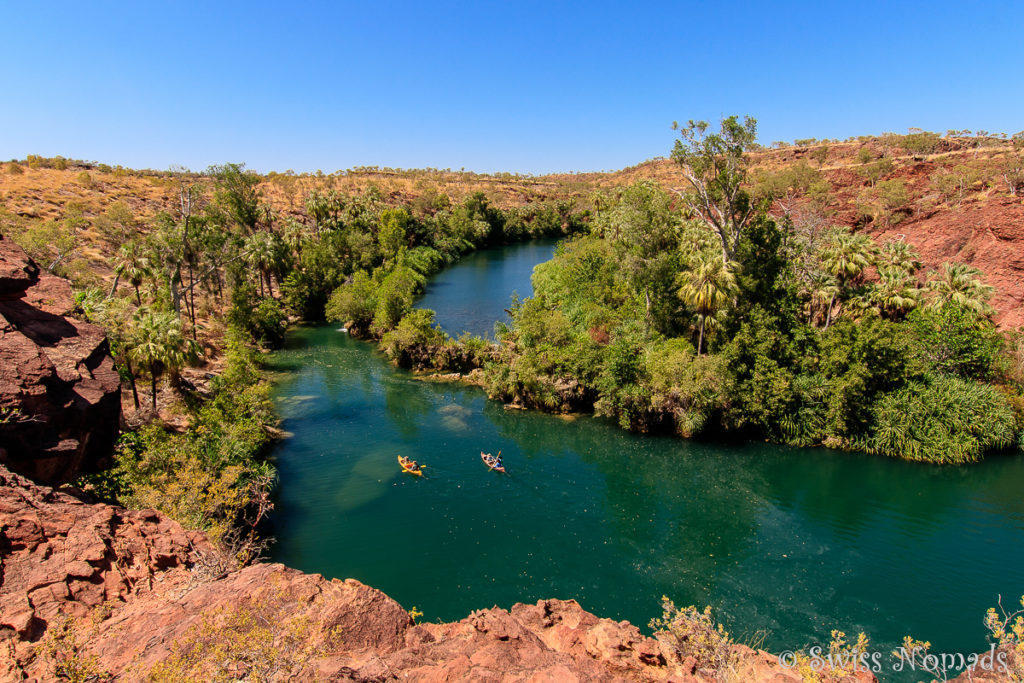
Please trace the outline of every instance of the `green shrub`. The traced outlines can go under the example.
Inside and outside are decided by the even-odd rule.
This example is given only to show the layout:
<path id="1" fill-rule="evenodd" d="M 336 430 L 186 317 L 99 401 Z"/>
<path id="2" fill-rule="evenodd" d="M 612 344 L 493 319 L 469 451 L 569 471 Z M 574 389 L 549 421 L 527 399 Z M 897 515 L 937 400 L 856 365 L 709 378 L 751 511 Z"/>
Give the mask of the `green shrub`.
<path id="1" fill-rule="evenodd" d="M 381 347 L 390 359 L 405 367 L 409 366 L 409 354 L 414 352 L 429 353 L 429 347 L 442 344 L 446 341 L 447 337 L 434 323 L 434 311 L 427 309 L 415 309 L 401 319 L 397 326 L 383 335 L 381 342 Z"/>
<path id="2" fill-rule="evenodd" d="M 909 134 L 903 137 L 901 145 L 908 152 L 916 155 L 931 154 L 938 150 L 941 143 L 941 137 L 936 133 L 924 131 L 922 132 Z"/>
<path id="3" fill-rule="evenodd" d="M 1006 398 L 996 388 L 950 376 L 936 376 L 922 382 L 911 382 L 906 387 L 882 397 L 874 411 L 874 430 L 866 442 L 868 449 L 874 452 L 910 460 L 937 463 L 964 463 L 979 460 L 988 450 L 1006 447 L 1014 443 L 1017 427 L 1014 414 Z"/>
<path id="4" fill-rule="evenodd" d="M 283 341 L 287 320 L 287 316 L 280 301 L 272 298 L 259 298 L 250 284 L 244 284 L 236 287 L 232 292 L 232 306 L 228 314 L 228 322 L 249 334 L 255 340 L 273 347 L 279 346 Z"/>
<path id="5" fill-rule="evenodd" d="M 987 380 L 992 376 L 996 362 L 1002 352 L 1003 338 L 992 322 L 950 301 L 940 308 L 920 307 L 914 310 L 908 318 L 912 335 L 912 349 L 926 370 L 934 373 L 955 375 L 967 379 Z"/>
<path id="6" fill-rule="evenodd" d="M 351 324 L 358 329 L 367 330 L 371 324 L 377 305 L 377 297 L 378 287 L 365 271 L 357 271 L 351 281 L 340 286 L 332 294 L 326 306 L 326 316 L 331 320 Z"/>

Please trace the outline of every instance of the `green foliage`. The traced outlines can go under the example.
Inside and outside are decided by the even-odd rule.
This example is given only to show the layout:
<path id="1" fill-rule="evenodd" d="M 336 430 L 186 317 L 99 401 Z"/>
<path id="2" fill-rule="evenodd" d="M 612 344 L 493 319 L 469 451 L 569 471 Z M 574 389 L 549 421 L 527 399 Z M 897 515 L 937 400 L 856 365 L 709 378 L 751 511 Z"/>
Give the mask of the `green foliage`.
<path id="1" fill-rule="evenodd" d="M 69 211 L 68 215 L 61 220 L 34 222 L 24 226 L 22 230 L 11 235 L 14 242 L 18 245 L 43 268 L 49 272 L 61 275 L 65 274 L 61 266 L 67 264 L 78 251 L 80 243 L 78 232 L 85 225 L 79 211 Z"/>
<path id="2" fill-rule="evenodd" d="M 94 224 L 105 240 L 115 248 L 119 247 L 138 235 L 138 223 L 133 212 L 124 202 L 119 201 L 111 204 L 104 213 L 97 217 Z"/>
<path id="3" fill-rule="evenodd" d="M 886 223 L 898 223 L 902 217 L 896 211 L 905 208 L 910 201 L 910 196 L 905 184 L 900 180 L 894 179 L 881 181 L 860 193 L 857 200 L 857 207 L 861 216 Z"/>
<path id="4" fill-rule="evenodd" d="M 915 310 L 908 318 L 911 327 L 914 352 L 929 372 L 954 375 L 967 379 L 987 380 L 992 377 L 995 365 L 1003 348 L 1003 338 L 991 322 L 963 306 L 950 302 L 938 308 L 923 308 Z"/>
<path id="5" fill-rule="evenodd" d="M 604 212 L 595 220 L 594 230 L 609 241 L 620 264 L 620 268 L 635 295 L 642 298 L 647 321 L 657 329 L 667 331 L 674 274 L 679 265 L 678 247 L 681 230 L 681 218 L 672 208 L 671 197 L 654 183 L 643 181 L 626 188 L 612 207 Z"/>
<path id="6" fill-rule="evenodd" d="M 244 285 L 235 288 L 232 293 L 232 306 L 228 314 L 229 323 L 248 333 L 253 339 L 273 348 L 280 346 L 284 339 L 285 328 L 287 321 L 287 315 L 280 301 L 272 298 L 258 298 L 250 285 Z"/>
<path id="7" fill-rule="evenodd" d="M 368 329 L 373 319 L 377 306 L 378 286 L 365 271 L 359 271 L 354 274 L 351 282 L 344 284 L 333 292 L 327 305 L 326 312 L 328 319 L 352 324 L 359 329 Z"/>
<path id="8" fill-rule="evenodd" d="M 376 306 L 373 317 L 372 328 L 377 335 L 381 335 L 386 332 L 395 328 L 404 316 L 411 311 L 416 295 L 420 293 L 425 282 L 425 277 L 408 266 L 400 265 L 381 279 L 376 296 Z"/>
<path id="9" fill-rule="evenodd" d="M 711 226 L 719 238 L 724 261 L 734 260 L 744 228 L 755 212 L 755 206 L 743 185 L 746 179 L 746 152 L 756 141 L 756 120 L 746 116 L 742 124 L 736 115 L 722 119 L 719 134 L 707 134 L 708 122 L 691 120 L 685 128 L 673 123 L 674 128 L 680 130 L 681 139 L 676 141 L 671 157 L 680 166 L 691 190 L 684 199 L 691 212 Z"/>
<path id="10" fill-rule="evenodd" d="M 782 425 L 790 406 L 796 399 L 794 384 L 797 378 L 801 359 L 814 353 L 813 338 L 809 330 L 792 321 L 770 313 L 759 306 L 755 306 L 722 352 L 735 379 L 730 399 L 731 409 L 727 415 L 728 422 L 733 428 L 754 429 L 775 440 L 783 440 Z"/>
<path id="11" fill-rule="evenodd" d="M 935 376 L 923 381 L 912 381 L 900 390 L 884 395 L 874 409 L 874 429 L 863 445 L 872 452 L 918 461 L 959 464 L 979 460 L 986 450 L 1006 447 L 1014 443 L 1017 427 L 1014 414 L 1003 394 L 993 387 L 968 381 L 955 376 Z"/>
<path id="12" fill-rule="evenodd" d="M 827 390 L 824 396 L 824 435 L 829 439 L 846 444 L 869 430 L 872 419 L 872 409 L 883 394 L 901 386 L 912 376 L 905 332 L 899 325 L 869 316 L 856 323 L 849 320 L 841 321 L 823 333 L 819 347 L 818 373 L 824 379 Z"/>
<path id="13" fill-rule="evenodd" d="M 222 375 L 213 382 L 211 399 L 200 401 L 192 410 L 190 426 L 184 434 L 172 432 L 155 423 L 122 435 L 115 456 L 115 465 L 112 470 L 86 478 L 84 484 L 106 499 L 128 507 L 158 509 L 190 528 L 205 530 L 215 541 L 239 541 L 239 529 L 245 528 L 247 542 L 232 548 L 243 555 L 238 560 L 242 562 L 252 559 L 253 527 L 269 504 L 269 494 L 274 478 L 273 468 L 261 458 L 269 439 L 265 426 L 273 421 L 273 411 L 266 385 L 260 382 L 259 355 L 247 346 L 245 333 L 231 329 L 226 340 L 226 367 Z"/>
<path id="14" fill-rule="evenodd" d="M 874 186 L 879 180 L 893 171 L 894 167 L 893 161 L 888 157 L 884 157 L 873 162 L 865 162 L 863 166 L 856 171 L 868 180 L 871 186 Z"/>
<path id="15" fill-rule="evenodd" d="M 47 624 L 46 634 L 39 644 L 37 651 L 48 665 L 54 679 L 68 683 L 102 683 L 114 680 L 114 676 L 102 668 L 95 654 L 87 654 L 81 631 L 86 624 L 66 614 L 59 614 Z"/>
<path id="16" fill-rule="evenodd" d="M 979 269 L 961 263 L 952 262 L 943 264 L 941 270 L 932 274 L 926 285 L 930 295 L 930 305 L 934 307 L 951 303 L 966 309 L 980 316 L 992 315 L 993 310 L 988 303 L 995 291 L 994 287 L 984 284 L 981 279 L 982 274 Z"/>
<path id="17" fill-rule="evenodd" d="M 227 163 L 221 166 L 213 166 L 206 172 L 215 178 L 217 186 L 215 198 L 230 219 L 246 234 L 255 232 L 262 213 L 260 202 L 261 197 L 258 188 L 260 177 L 251 171 L 245 171 L 245 164 Z"/>
<path id="18" fill-rule="evenodd" d="M 733 379 L 724 356 L 697 356 L 689 343 L 681 339 L 659 340 L 648 346 L 644 361 L 644 371 L 649 380 L 650 402 L 653 409 L 672 416 L 675 432 L 684 437 L 691 437 L 703 431 L 715 415 L 728 409 L 728 398 L 732 390 Z"/>
<path id="19" fill-rule="evenodd" d="M 406 211 L 397 209 L 386 209 L 381 214 L 378 237 L 385 260 L 392 261 L 398 258 L 399 252 L 409 244 L 406 232 L 410 217 Z"/>
<path id="20" fill-rule="evenodd" d="M 165 373 L 171 374 L 172 380 L 177 378 L 179 372 L 185 365 L 196 357 L 198 349 L 194 341 L 185 337 L 179 317 L 175 314 L 140 307 L 134 315 L 128 342 L 129 348 L 128 355 L 133 363 L 145 368 L 150 374 L 152 389 L 152 403 L 155 411 L 157 402 L 157 379 Z"/>
<path id="21" fill-rule="evenodd" d="M 298 679 L 302 671 L 331 646 L 337 647 L 335 631 L 330 631 L 325 636 L 319 633 L 316 622 L 306 614 L 294 615 L 287 612 L 292 606 L 278 598 L 271 603 L 244 602 L 239 605 L 219 608 L 203 614 L 201 621 L 187 630 L 172 646 L 169 655 L 151 667 L 144 679 L 152 683 L 176 683 L 189 680 L 200 680 L 215 683 L 231 683 L 238 681 L 266 682 Z"/>
<path id="22" fill-rule="evenodd" d="M 903 136 L 901 144 L 906 151 L 912 154 L 919 155 L 931 154 L 937 151 L 941 144 L 941 137 L 936 133 L 925 131 L 914 133 Z"/>
<path id="23" fill-rule="evenodd" d="M 448 337 L 434 324 L 434 312 L 428 309 L 416 309 L 405 315 L 394 329 L 387 332 L 381 338 L 380 346 L 387 356 L 401 366 L 406 367 L 410 366 L 410 354 L 416 352 L 429 352 L 431 347 L 443 344 Z"/>

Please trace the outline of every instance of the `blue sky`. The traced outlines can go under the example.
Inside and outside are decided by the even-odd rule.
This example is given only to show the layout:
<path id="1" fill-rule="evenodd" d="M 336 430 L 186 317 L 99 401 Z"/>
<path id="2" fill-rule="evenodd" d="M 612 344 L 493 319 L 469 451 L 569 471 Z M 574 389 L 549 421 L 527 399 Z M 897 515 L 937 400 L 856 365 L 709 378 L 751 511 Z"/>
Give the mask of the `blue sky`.
<path id="1" fill-rule="evenodd" d="M 669 153 L 675 137 L 671 121 L 749 114 L 758 119 L 761 142 L 924 129 L 967 128 L 1012 133 L 1023 129 L 1024 3 L 832 3 L 652 2 L 633 7 L 613 2 L 382 2 L 353 3 L 181 2 L 5 3 L 0 24 L 0 158 L 23 158 L 31 152 L 161 169 L 177 163 L 194 169 L 239 160 L 258 170 L 332 171 L 359 165 L 529 172 L 612 170 Z"/>

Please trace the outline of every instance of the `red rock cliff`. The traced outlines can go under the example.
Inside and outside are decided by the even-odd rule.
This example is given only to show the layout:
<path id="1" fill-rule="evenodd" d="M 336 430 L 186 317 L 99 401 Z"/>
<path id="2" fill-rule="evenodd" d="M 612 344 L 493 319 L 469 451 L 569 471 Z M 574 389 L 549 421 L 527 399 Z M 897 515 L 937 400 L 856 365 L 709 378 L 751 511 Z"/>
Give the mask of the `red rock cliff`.
<path id="1" fill-rule="evenodd" d="M 39 482 L 57 484 L 70 481 L 82 473 L 95 470 L 109 455 L 118 434 L 120 411 L 120 381 L 109 352 L 107 340 L 102 328 L 67 317 L 74 303 L 68 282 L 44 272 L 18 247 L 0 235 L 0 463 Z"/>
<path id="2" fill-rule="evenodd" d="M 252 658 L 241 667 L 260 667 L 268 680 L 382 681 L 403 680 L 430 681 L 707 681 L 691 659 L 682 660 L 666 643 L 644 636 L 632 624 L 595 617 L 573 601 L 550 600 L 478 611 L 458 622 L 417 625 L 400 605 L 382 593 L 354 580 L 328 580 L 273 564 L 258 564 L 233 572 L 219 572 L 210 560 L 216 552 L 205 538 L 152 511 L 130 511 L 107 505 L 86 503 L 71 494 L 36 485 L 0 468 L 0 680 L 54 680 L 57 662 L 72 662 L 98 676 L 96 680 L 146 680 L 160 662 L 173 662 L 203 631 L 228 648 L 232 642 Z M 799 683 L 799 674 L 779 666 L 774 656 L 733 645 L 732 681 Z M 224 672 L 251 681 L 252 669 Z M 74 637 L 53 639 L 72 622 Z M 868 674 L 844 678 L 850 682 L 875 680 Z M 178 680 L 173 670 L 165 673 L 164 680 Z"/>

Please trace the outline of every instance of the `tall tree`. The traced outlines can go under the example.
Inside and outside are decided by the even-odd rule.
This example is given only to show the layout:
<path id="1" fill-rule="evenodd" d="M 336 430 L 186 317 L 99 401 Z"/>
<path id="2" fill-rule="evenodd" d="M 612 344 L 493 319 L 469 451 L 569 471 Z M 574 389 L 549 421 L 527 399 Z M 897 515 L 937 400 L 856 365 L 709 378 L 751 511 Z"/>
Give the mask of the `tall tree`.
<path id="1" fill-rule="evenodd" d="M 738 292 L 735 263 L 726 263 L 716 256 L 710 256 L 705 253 L 699 253 L 692 268 L 684 271 L 678 276 L 679 289 L 677 294 L 685 303 L 696 311 L 699 328 L 697 355 L 701 354 L 707 323 L 723 308 L 731 302 Z"/>
<path id="2" fill-rule="evenodd" d="M 117 285 L 122 277 L 128 280 L 136 292 L 137 305 L 142 306 L 141 300 L 140 287 L 151 272 L 149 261 L 141 252 L 136 242 L 130 241 L 122 245 L 114 257 L 114 264 L 115 280 L 110 293 L 111 297 L 116 291 Z"/>
<path id="3" fill-rule="evenodd" d="M 176 314 L 140 309 L 135 316 L 133 337 L 128 357 L 143 366 L 150 372 L 152 395 L 152 407 L 155 412 L 157 405 L 157 380 L 163 373 L 168 373 L 175 377 L 184 365 L 196 355 L 197 347 L 194 341 L 186 338 L 182 332 L 180 319 Z"/>
<path id="4" fill-rule="evenodd" d="M 214 177 L 216 182 L 216 199 L 232 221 L 241 228 L 243 236 L 254 233 L 264 212 L 261 205 L 261 197 L 258 187 L 261 178 L 256 174 L 245 170 L 245 164 L 228 163 L 221 166 L 213 166 L 207 172 Z"/>
<path id="5" fill-rule="evenodd" d="M 865 270 L 873 264 L 875 249 L 873 242 L 867 235 L 851 233 L 847 227 L 841 227 L 834 230 L 820 252 L 820 257 L 825 270 L 837 280 L 838 290 L 830 299 L 825 328 L 832 322 L 836 299 L 843 294 L 850 283 L 856 281 Z"/>
<path id="6" fill-rule="evenodd" d="M 755 144 L 757 121 L 745 116 L 742 124 L 736 115 L 722 119 L 719 133 L 708 134 L 708 122 L 691 120 L 684 128 L 675 123 L 672 128 L 680 131 L 681 139 L 676 141 L 671 157 L 680 167 L 689 187 L 686 191 L 678 191 L 691 212 L 708 223 L 719 236 L 723 262 L 734 261 L 743 229 L 755 213 L 755 207 L 749 194 L 742 186 L 746 178 L 747 166 L 746 152 Z"/>
<path id="7" fill-rule="evenodd" d="M 647 324 L 655 322 L 654 307 L 664 296 L 670 299 L 673 274 L 678 269 L 677 260 L 681 222 L 679 214 L 672 209 L 671 196 L 652 182 L 644 181 L 630 186 L 625 189 L 614 206 L 604 211 L 595 221 L 595 229 L 610 241 L 633 290 L 644 299 Z"/>

